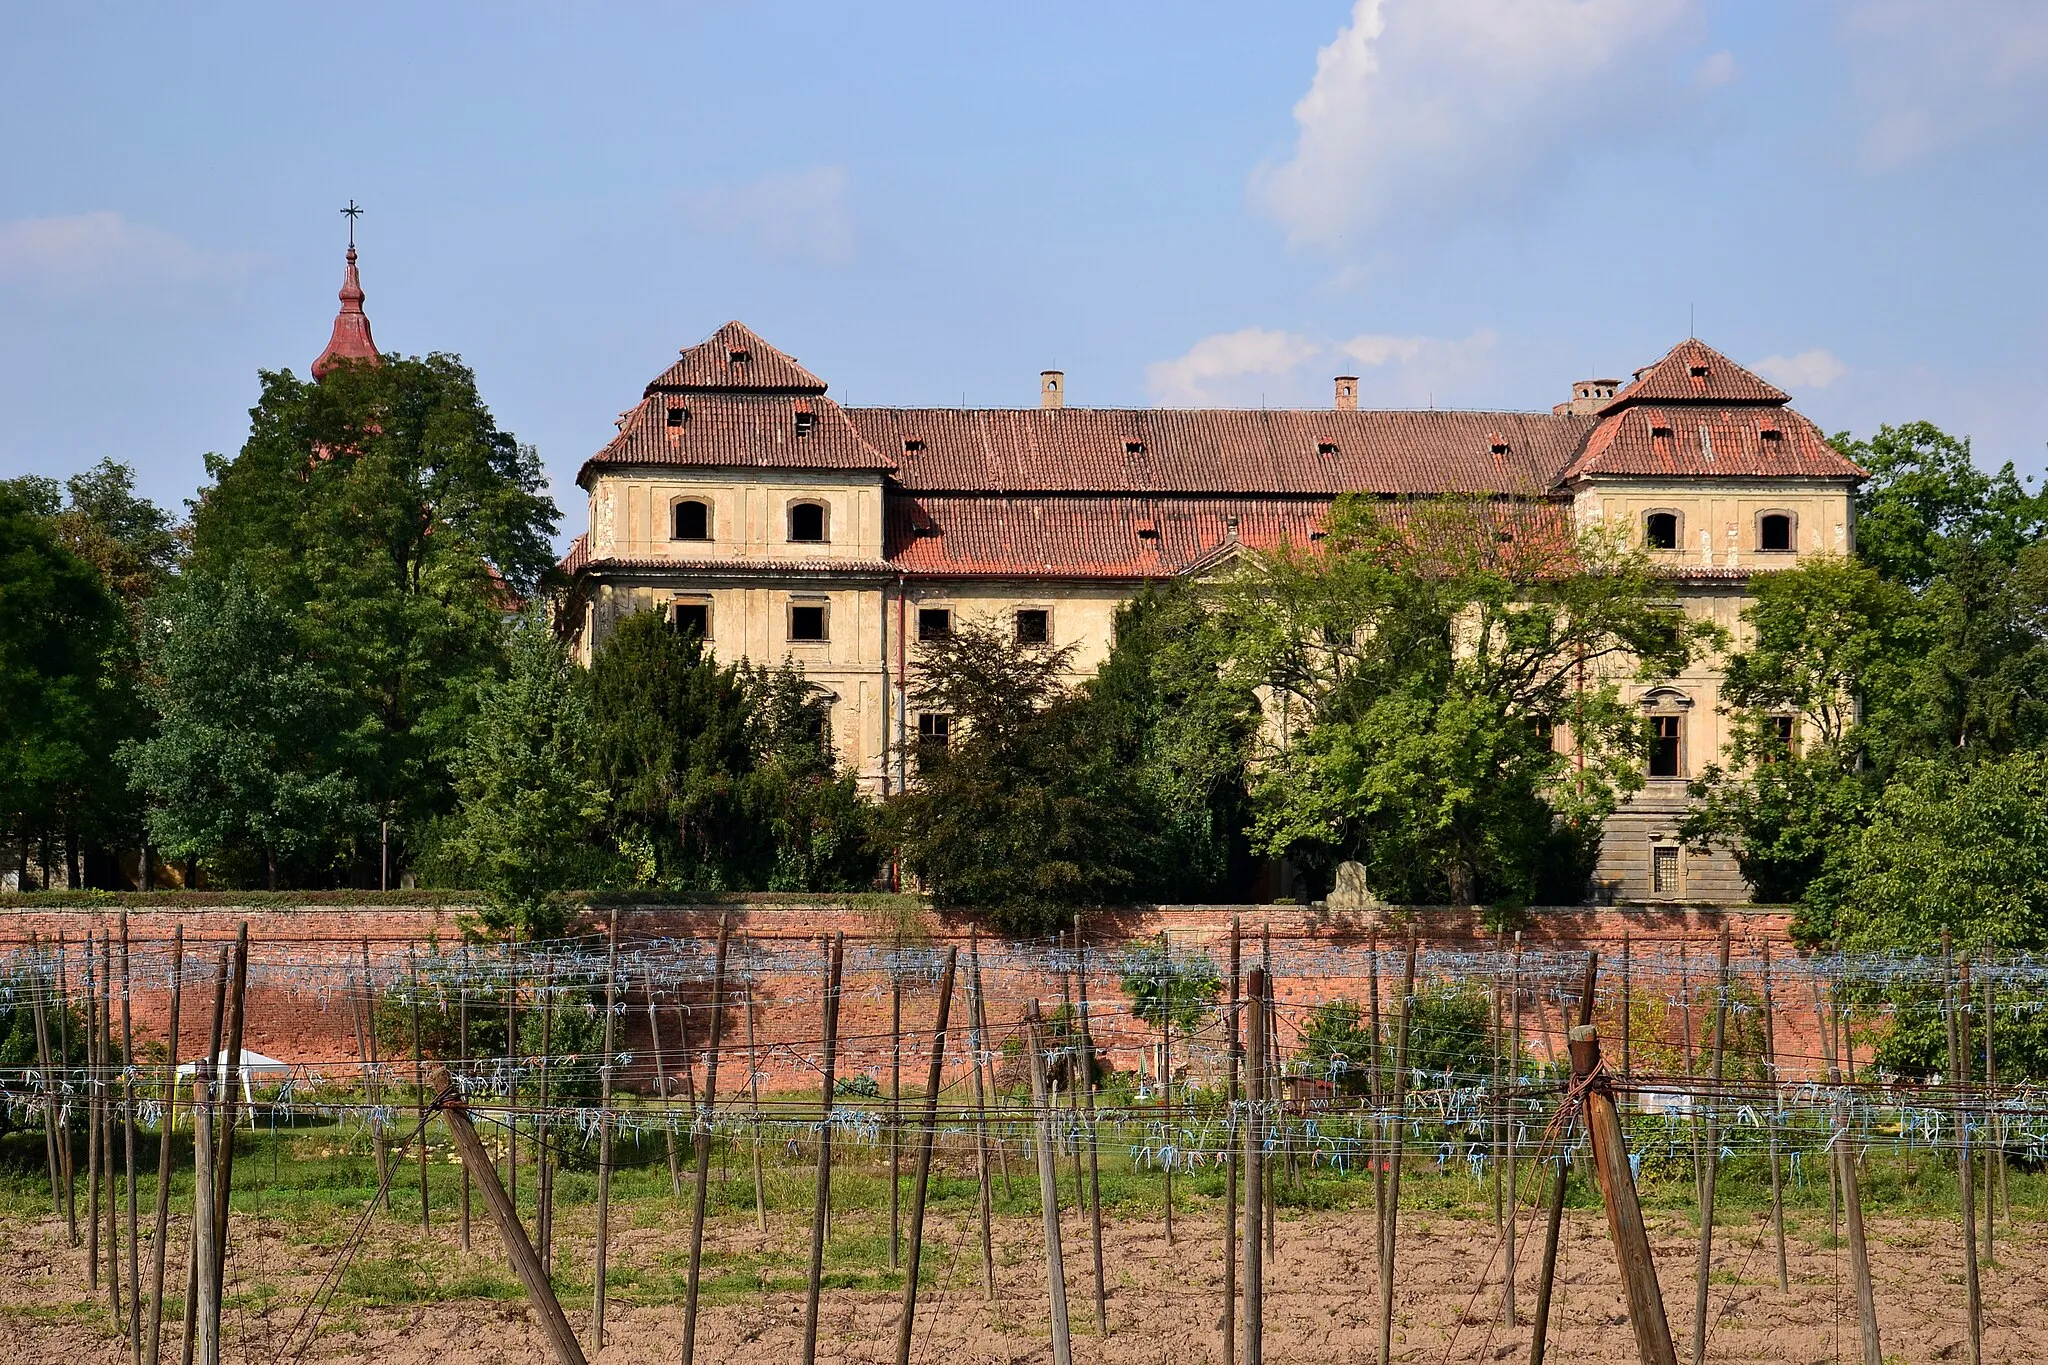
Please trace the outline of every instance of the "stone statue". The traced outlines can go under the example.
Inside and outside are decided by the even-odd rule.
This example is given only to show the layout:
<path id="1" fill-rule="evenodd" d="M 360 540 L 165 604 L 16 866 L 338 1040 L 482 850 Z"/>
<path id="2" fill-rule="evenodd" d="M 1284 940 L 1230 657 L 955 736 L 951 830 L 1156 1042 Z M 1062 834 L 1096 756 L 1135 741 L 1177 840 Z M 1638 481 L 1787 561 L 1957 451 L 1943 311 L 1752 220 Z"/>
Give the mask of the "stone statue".
<path id="1" fill-rule="evenodd" d="M 1366 911 L 1380 904 L 1369 888 L 1365 865 L 1355 861 L 1346 861 L 1337 866 L 1334 884 L 1325 901 L 1328 910 L 1334 913 L 1353 913 Z"/>

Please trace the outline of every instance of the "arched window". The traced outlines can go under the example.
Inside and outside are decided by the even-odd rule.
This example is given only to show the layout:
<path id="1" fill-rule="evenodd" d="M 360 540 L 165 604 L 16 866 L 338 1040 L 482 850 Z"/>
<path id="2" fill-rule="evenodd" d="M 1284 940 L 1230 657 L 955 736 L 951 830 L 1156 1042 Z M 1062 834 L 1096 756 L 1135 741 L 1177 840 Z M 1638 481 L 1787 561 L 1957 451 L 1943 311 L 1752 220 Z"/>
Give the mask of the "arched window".
<path id="1" fill-rule="evenodd" d="M 804 501 L 790 504 L 788 514 L 789 525 L 788 538 L 791 542 L 822 543 L 828 539 L 828 527 L 827 510 L 823 503 Z"/>
<path id="2" fill-rule="evenodd" d="M 1793 515 L 1787 512 L 1768 512 L 1759 516 L 1757 524 L 1757 547 L 1759 551 L 1784 553 L 1794 551 L 1795 521 Z"/>
<path id="3" fill-rule="evenodd" d="M 711 517 L 709 505 L 703 501 L 683 500 L 673 504 L 673 538 L 677 540 L 694 541 L 706 541 L 711 539 Z"/>
<path id="4" fill-rule="evenodd" d="M 1645 520 L 1645 541 L 1651 549 L 1673 550 L 1679 548 L 1681 531 L 1679 514 L 1671 511 L 1654 511 L 1647 514 Z"/>

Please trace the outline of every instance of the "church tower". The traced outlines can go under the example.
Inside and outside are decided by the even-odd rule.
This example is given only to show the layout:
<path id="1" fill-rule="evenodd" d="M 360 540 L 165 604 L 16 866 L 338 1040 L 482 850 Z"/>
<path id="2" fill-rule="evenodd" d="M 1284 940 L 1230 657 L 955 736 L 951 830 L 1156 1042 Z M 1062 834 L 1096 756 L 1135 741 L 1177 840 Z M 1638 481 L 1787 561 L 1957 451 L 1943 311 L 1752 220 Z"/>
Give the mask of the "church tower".
<path id="1" fill-rule="evenodd" d="M 351 200 L 349 206 L 341 211 L 349 219 L 349 233 L 343 285 L 339 293 L 340 306 L 328 343 L 310 369 L 315 380 L 323 379 L 338 363 L 345 361 L 381 364 L 381 359 L 372 335 L 370 322 L 363 308 L 365 294 L 360 283 L 353 232 L 355 220 L 363 211 Z"/>

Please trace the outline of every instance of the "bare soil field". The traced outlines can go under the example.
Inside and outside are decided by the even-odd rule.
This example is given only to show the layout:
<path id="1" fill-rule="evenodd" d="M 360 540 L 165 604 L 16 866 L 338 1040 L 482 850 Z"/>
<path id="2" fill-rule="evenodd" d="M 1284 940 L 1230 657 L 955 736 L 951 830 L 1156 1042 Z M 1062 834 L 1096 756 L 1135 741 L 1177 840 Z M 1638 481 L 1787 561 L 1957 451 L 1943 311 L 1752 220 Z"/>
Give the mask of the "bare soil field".
<path id="1" fill-rule="evenodd" d="M 379 1217 L 299 1360 L 410 1365 L 449 1362 L 546 1365 L 550 1356 L 479 1206 L 472 1251 L 461 1253 L 445 1217 L 429 1235 L 407 1225 L 400 1212 Z M 1173 1245 L 1158 1218 L 1115 1218 L 1105 1227 L 1109 1336 L 1096 1334 L 1087 1220 L 1070 1211 L 1064 1227 L 1076 1360 L 1131 1365 L 1221 1363 L 1221 1230 L 1214 1211 L 1177 1216 Z M 1831 1246 L 1825 1216 L 1805 1215 L 1788 1238 L 1790 1292 L 1778 1291 L 1768 1222 L 1746 1213 L 1718 1227 L 1709 1305 L 1708 1358 L 1722 1361 L 1836 1362 L 1859 1356 L 1846 1252 Z M 1518 1284 L 1524 1326 L 1502 1324 L 1497 1243 L 1490 1220 L 1404 1210 L 1395 1287 L 1394 1358 L 1414 1362 L 1525 1360 L 1541 1222 L 1526 1221 Z M 1045 1263 L 1038 1220 L 1009 1217 L 996 1225 L 996 1294 L 985 1294 L 976 1221 L 951 1210 L 930 1223 L 913 1358 L 920 1362 L 1002 1363 L 1050 1360 Z M 1277 1364 L 1371 1359 L 1378 1341 L 1373 1216 L 1370 1208 L 1283 1216 L 1268 1277 L 1266 1359 Z M 751 1217 L 726 1217 L 708 1228 L 697 1358 L 712 1365 L 794 1365 L 802 1339 L 804 1223 L 784 1215 L 762 1232 Z M 0 1220 L 0 1363 L 118 1365 L 129 1351 L 111 1329 L 105 1291 L 87 1298 L 84 1250 L 65 1248 L 59 1222 Z M 1906 1362 L 1964 1359 L 1960 1234 L 1954 1223 L 1887 1217 L 1872 1222 L 1871 1245 L 1885 1356 Z M 236 1214 L 223 1360 L 261 1363 L 293 1358 L 291 1329 L 344 1241 L 339 1225 L 308 1241 L 278 1221 Z M 604 1365 L 678 1359 L 688 1219 L 680 1208 L 640 1206 L 614 1235 L 615 1286 Z M 886 1223 L 863 1210 L 838 1219 L 822 1314 L 820 1360 L 890 1362 L 898 1297 L 886 1273 Z M 1634 1352 L 1602 1215 L 1577 1208 L 1566 1216 L 1548 1359 L 1559 1362 L 1630 1360 Z M 2037 1359 L 2048 1336 L 2048 1237 L 2024 1220 L 2002 1234 L 1996 1263 L 1984 1270 L 1985 1359 Z M 1652 1212 L 1651 1226 L 1672 1334 L 1686 1360 L 1693 1318 L 1696 1230 L 1689 1220 Z M 589 1228 L 571 1218 L 558 1231 L 557 1281 L 571 1321 L 587 1338 Z M 176 1360 L 175 1304 L 164 1357 Z M 172 1249 L 173 1282 L 181 1281 L 182 1241 Z M 843 1269 L 858 1260 L 878 1273 Z"/>

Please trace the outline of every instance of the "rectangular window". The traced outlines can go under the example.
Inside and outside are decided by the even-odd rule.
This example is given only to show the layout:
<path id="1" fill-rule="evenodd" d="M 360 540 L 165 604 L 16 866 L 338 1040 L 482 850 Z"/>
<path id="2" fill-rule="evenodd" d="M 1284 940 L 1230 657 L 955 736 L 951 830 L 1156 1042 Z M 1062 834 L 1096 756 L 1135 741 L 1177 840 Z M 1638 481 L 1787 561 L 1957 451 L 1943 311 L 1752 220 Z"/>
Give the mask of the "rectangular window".
<path id="1" fill-rule="evenodd" d="M 1049 611 L 1044 609 L 1019 609 L 1015 617 L 1016 643 L 1028 645 L 1042 645 L 1048 643 L 1050 638 Z"/>
<path id="2" fill-rule="evenodd" d="M 1649 776 L 1656 778 L 1677 778 L 1683 775 L 1681 763 L 1681 716 L 1652 716 L 1654 728 L 1650 754 Z"/>
<path id="3" fill-rule="evenodd" d="M 709 631 L 710 608 L 708 603 L 674 603 L 670 609 L 670 624 L 680 634 L 694 634 L 701 639 L 708 639 Z"/>
<path id="4" fill-rule="evenodd" d="M 793 641 L 806 641 L 819 642 L 827 639 L 827 608 L 824 604 L 808 603 L 791 603 L 789 623 L 789 638 Z"/>
<path id="5" fill-rule="evenodd" d="M 916 750 L 916 762 L 919 772 L 925 771 L 943 759 L 950 742 L 950 717 L 944 714 L 925 713 L 918 715 L 918 734 Z"/>
<path id="6" fill-rule="evenodd" d="M 930 641 L 948 638 L 952 633 L 952 614 L 950 609 L 921 608 L 918 612 L 918 638 L 922 641 Z"/>
<path id="7" fill-rule="evenodd" d="M 1663 895 L 1678 894 L 1680 890 L 1680 850 L 1674 846 L 1655 846 L 1652 850 L 1651 880 L 1653 893 Z"/>

